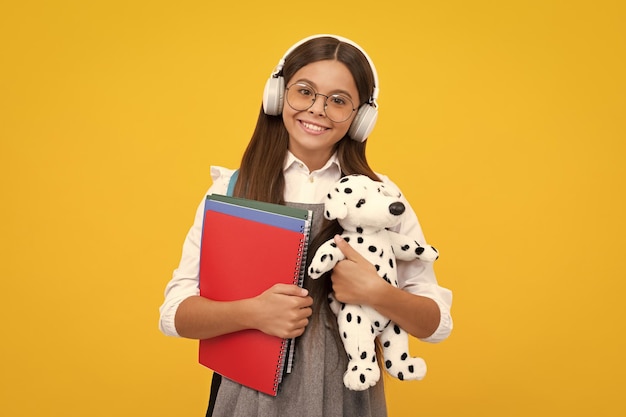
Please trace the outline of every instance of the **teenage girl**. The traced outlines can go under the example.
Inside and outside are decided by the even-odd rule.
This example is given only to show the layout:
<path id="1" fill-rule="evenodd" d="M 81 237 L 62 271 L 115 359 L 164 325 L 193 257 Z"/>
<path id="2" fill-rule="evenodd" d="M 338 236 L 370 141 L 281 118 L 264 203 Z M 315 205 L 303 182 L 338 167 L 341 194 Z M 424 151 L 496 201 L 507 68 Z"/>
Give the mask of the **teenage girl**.
<path id="1" fill-rule="evenodd" d="M 267 82 L 256 127 L 241 161 L 234 191 L 235 196 L 310 209 L 314 211 L 313 239 L 308 252 L 311 256 L 322 242 L 334 238 L 347 259 L 338 263 L 325 279 L 305 280 L 304 288 L 280 284 L 253 298 L 229 302 L 217 302 L 199 296 L 199 258 L 204 199 L 198 208 L 194 222 L 184 242 L 181 261 L 166 289 L 164 302 L 160 309 L 160 329 L 167 335 L 198 339 L 204 339 L 246 329 L 254 329 L 283 338 L 297 338 L 297 356 L 292 373 L 283 378 L 277 397 L 265 395 L 214 374 L 208 416 L 297 416 L 302 417 L 387 416 L 383 378 L 374 386 L 364 391 L 351 391 L 344 387 L 343 379 L 347 358 L 338 335 L 336 320 L 327 303 L 327 294 L 332 291 L 340 302 L 371 306 L 419 339 L 429 342 L 438 342 L 448 337 L 452 329 L 450 312 L 452 293 L 439 285 L 431 265 L 415 261 L 398 263 L 398 289 L 378 277 L 375 268 L 338 236 L 342 230 L 336 221 L 330 222 L 323 218 L 323 199 L 332 184 L 346 174 L 361 174 L 382 182 L 393 184 L 386 176 L 374 172 L 366 160 L 366 140 L 375 124 L 377 113 L 378 80 L 374 65 L 366 53 L 352 41 L 335 35 L 316 35 L 298 42 L 288 50 Z M 423 244 L 425 240 L 417 218 L 412 208 L 408 205 L 403 222 L 393 229 Z M 226 194 L 234 170 L 211 166 L 212 185 L 207 193 Z M 246 261 L 244 252 L 238 261 L 236 253 L 233 262 Z"/>

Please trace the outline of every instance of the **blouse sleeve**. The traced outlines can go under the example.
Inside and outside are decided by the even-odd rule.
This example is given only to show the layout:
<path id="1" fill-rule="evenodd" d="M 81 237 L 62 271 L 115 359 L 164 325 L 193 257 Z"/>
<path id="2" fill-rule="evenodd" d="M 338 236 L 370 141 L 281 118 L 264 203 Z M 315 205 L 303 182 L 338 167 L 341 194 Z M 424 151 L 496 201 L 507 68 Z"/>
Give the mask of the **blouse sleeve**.
<path id="1" fill-rule="evenodd" d="M 439 285 L 434 271 L 433 264 L 416 260 L 412 261 L 398 261 L 398 283 L 400 288 L 413 294 L 429 298 L 436 302 L 440 310 L 440 322 L 438 327 L 432 335 L 421 340 L 428 342 L 435 343 L 442 341 L 448 337 L 452 330 L 453 324 L 451 314 L 452 294 L 450 290 Z M 427 244 L 416 214 L 408 201 L 404 198 L 406 209 L 403 222 L 392 230 L 404 235 L 411 236 L 420 244 Z M 388 177 L 378 174 L 384 183 L 398 188 Z"/>
<path id="2" fill-rule="evenodd" d="M 171 279 L 165 288 L 165 298 L 160 310 L 159 328 L 165 335 L 180 337 L 175 327 L 175 317 L 178 307 L 182 301 L 191 296 L 199 295 L 199 269 L 200 245 L 202 230 L 204 207 L 206 196 L 213 193 L 222 194 L 226 193 L 229 181 L 234 171 L 226 168 L 218 167 L 211 167 L 212 185 L 205 194 L 197 208 L 193 224 L 188 232 L 183 245 L 181 258 L 178 266 L 174 271 Z"/>

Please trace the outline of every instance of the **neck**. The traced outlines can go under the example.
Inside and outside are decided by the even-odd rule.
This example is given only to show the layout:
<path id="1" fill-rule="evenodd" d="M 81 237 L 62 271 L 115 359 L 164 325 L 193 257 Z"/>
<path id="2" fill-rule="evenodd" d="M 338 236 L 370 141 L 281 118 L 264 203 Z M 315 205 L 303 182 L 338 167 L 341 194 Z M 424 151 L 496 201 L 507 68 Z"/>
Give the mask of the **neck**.
<path id="1" fill-rule="evenodd" d="M 331 157 L 333 153 L 325 152 L 304 152 L 296 153 L 291 150 L 295 157 L 302 161 L 306 165 L 310 172 L 320 169 L 325 166 L 328 161 Z"/>

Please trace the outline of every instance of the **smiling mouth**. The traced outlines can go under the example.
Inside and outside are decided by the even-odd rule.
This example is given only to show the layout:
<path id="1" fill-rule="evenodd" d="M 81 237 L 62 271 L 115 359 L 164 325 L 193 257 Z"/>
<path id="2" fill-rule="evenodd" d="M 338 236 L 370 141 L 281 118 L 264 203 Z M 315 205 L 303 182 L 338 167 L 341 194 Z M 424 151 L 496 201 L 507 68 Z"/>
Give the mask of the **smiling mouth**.
<path id="1" fill-rule="evenodd" d="M 300 123 L 306 130 L 318 133 L 321 133 L 329 129 L 329 128 L 314 124 L 310 123 L 300 120 Z"/>

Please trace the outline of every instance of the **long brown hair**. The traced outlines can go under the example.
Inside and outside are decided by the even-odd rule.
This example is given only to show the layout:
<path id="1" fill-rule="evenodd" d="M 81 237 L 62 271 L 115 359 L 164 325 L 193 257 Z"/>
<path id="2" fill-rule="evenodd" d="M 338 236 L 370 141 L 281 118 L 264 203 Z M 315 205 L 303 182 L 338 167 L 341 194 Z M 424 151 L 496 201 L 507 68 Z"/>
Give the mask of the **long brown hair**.
<path id="1" fill-rule="evenodd" d="M 282 173 L 284 161 L 288 150 L 289 136 L 282 120 L 282 116 L 268 116 L 261 107 L 256 126 L 251 139 L 244 153 L 239 169 L 239 179 L 234 189 L 235 196 L 276 203 L 284 203 L 284 179 Z M 356 47 L 332 37 L 319 37 L 302 44 L 287 56 L 281 74 L 287 83 L 298 70 L 311 63 L 323 60 L 336 60 L 346 65 L 354 78 L 357 88 L 361 105 L 367 102 L 372 94 L 374 86 L 374 76 L 367 58 Z M 377 180 L 379 179 L 368 164 L 365 153 L 366 141 L 361 143 L 350 139 L 347 134 L 335 146 L 343 174 L 362 174 Z"/>
<path id="2" fill-rule="evenodd" d="M 234 196 L 280 204 L 284 204 L 284 191 L 285 183 L 283 175 L 283 168 L 288 149 L 289 137 L 281 116 L 268 116 L 261 108 L 254 132 L 241 161 L 238 180 L 234 190 Z M 360 106 L 365 104 L 372 95 L 374 87 L 374 75 L 367 59 L 359 49 L 332 37 L 317 37 L 299 46 L 287 56 L 281 74 L 287 83 L 299 69 L 311 63 L 323 60 L 336 60 L 346 65 L 354 78 L 359 95 Z M 379 181 L 378 177 L 370 167 L 366 157 L 366 142 L 353 141 L 347 134 L 334 146 L 343 175 L 362 174 Z M 327 296 L 333 290 L 328 275 L 310 283 L 310 291 L 315 301 L 314 309 L 319 312 L 321 308 L 327 309 Z M 324 220 L 322 230 L 311 243 L 308 252 L 309 256 L 313 255 L 319 246 L 324 242 L 343 231 L 337 222 Z M 330 324 L 336 327 L 336 321 Z"/>

